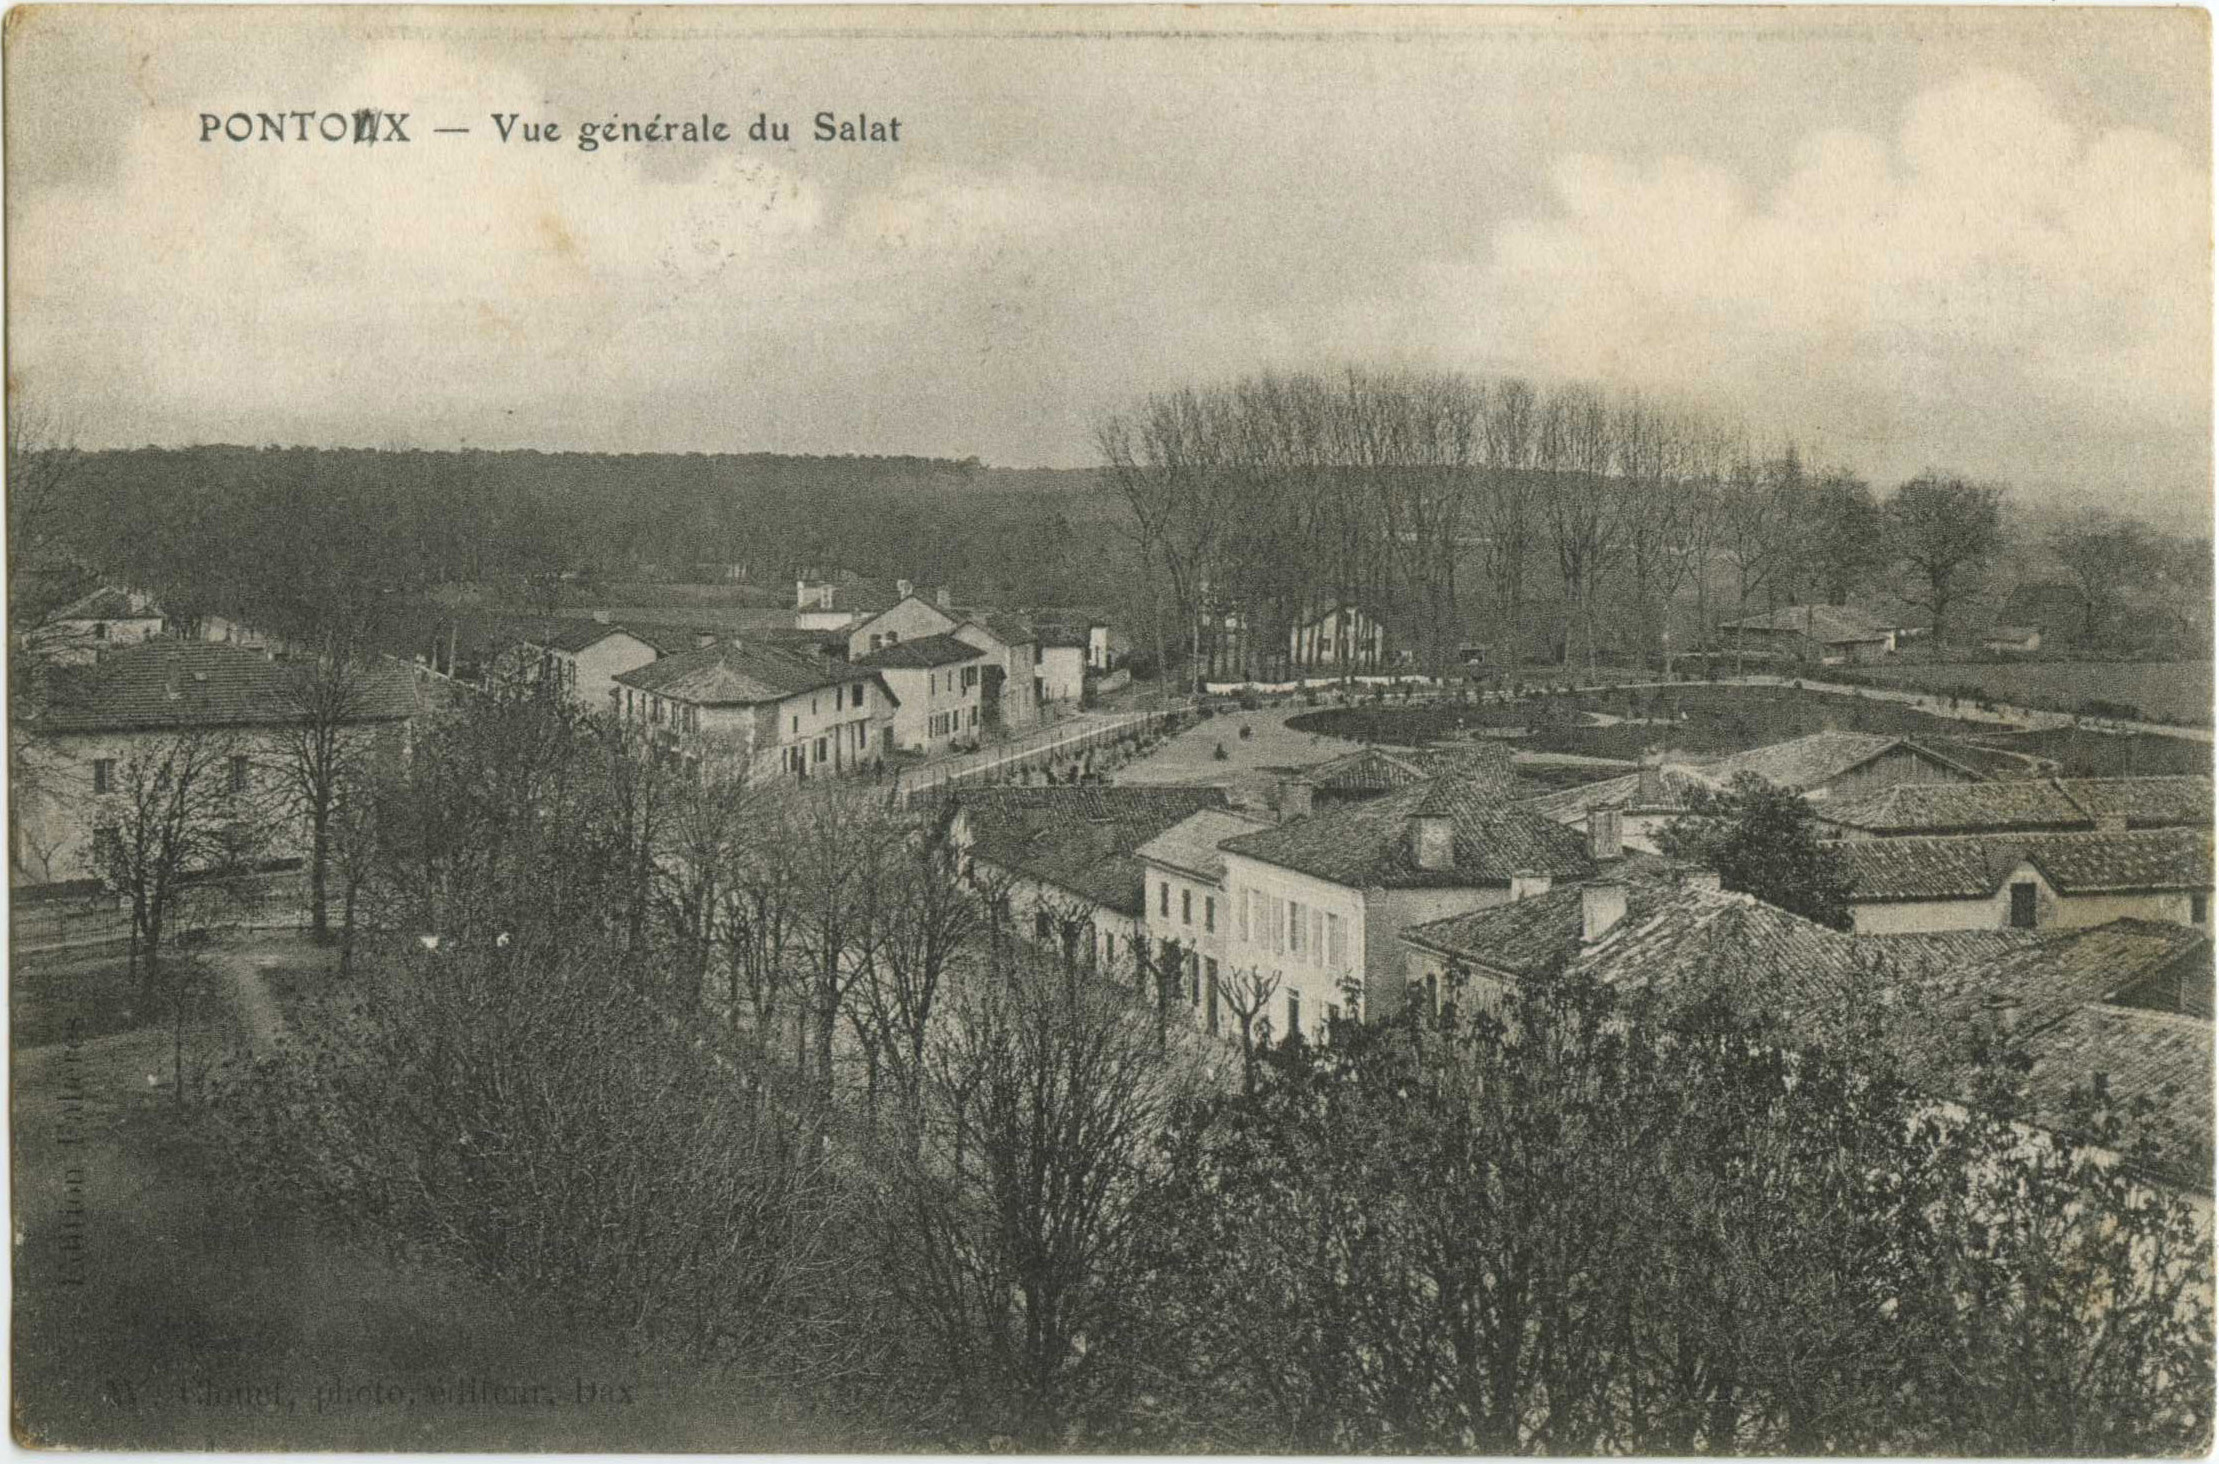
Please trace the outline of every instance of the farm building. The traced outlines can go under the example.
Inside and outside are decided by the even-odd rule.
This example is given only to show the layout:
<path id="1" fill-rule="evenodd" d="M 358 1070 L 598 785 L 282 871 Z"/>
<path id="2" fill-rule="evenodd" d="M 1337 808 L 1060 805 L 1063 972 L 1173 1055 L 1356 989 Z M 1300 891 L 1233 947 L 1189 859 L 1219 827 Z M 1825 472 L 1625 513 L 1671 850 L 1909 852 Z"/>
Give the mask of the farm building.
<path id="1" fill-rule="evenodd" d="M 1899 650 L 1899 640 L 1910 629 L 1856 607 L 1810 604 L 1785 607 L 1766 614 L 1723 623 L 1718 628 L 1719 643 L 1727 650 L 1737 648 L 1814 664 L 1861 664 L 1880 660 Z"/>
<path id="2" fill-rule="evenodd" d="M 1969 784 L 1906 784 L 1828 803 L 1818 814 L 1829 835 L 1849 839 L 1887 838 L 1914 835 L 2065 832 L 2176 827 L 2210 827 L 2213 821 L 2212 779 L 2191 775 L 2088 779 L 2019 779 Z"/>
<path id="3" fill-rule="evenodd" d="M 2185 827 L 2134 831 L 1906 837 L 1835 844 L 1847 877 L 1853 928 L 1858 934 L 1892 935 L 1950 930 L 2075 928 L 2123 918 L 2169 922 L 2208 930 L 2213 882 L 2212 837 L 2209 830 Z"/>

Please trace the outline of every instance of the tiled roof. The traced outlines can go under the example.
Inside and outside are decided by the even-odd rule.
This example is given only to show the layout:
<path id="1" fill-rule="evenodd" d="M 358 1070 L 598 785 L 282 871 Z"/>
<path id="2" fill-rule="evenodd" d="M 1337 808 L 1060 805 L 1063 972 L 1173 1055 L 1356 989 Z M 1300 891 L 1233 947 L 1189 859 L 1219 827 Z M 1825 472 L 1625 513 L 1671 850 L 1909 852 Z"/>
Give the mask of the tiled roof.
<path id="1" fill-rule="evenodd" d="M 1553 887 L 1540 895 L 1411 927 L 1402 938 L 1488 969 L 1521 978 L 1542 974 L 1577 953 L 1585 887 L 1606 880 L 1625 884 L 1628 899 L 1622 920 L 1644 920 L 1678 888 L 1678 872 L 1661 860 L 1632 855 L 1621 864 L 1598 871 L 1597 880 Z"/>
<path id="2" fill-rule="evenodd" d="M 1507 883 L 1514 874 L 1528 873 L 1578 878 L 1593 872 L 1581 834 L 1545 819 L 1514 799 L 1505 788 L 1486 779 L 1458 774 L 1411 786 L 1367 802 L 1343 805 L 1226 842 L 1226 850 L 1352 887 L 1456 887 Z M 1448 869 L 1422 870 L 1412 858 L 1408 841 L 1408 820 L 1419 813 L 1449 817 L 1453 831 L 1453 861 Z"/>
<path id="3" fill-rule="evenodd" d="M 942 634 L 897 642 L 859 658 L 855 665 L 877 668 L 924 669 L 963 663 L 981 658 L 987 653 L 950 635 Z"/>
<path id="4" fill-rule="evenodd" d="M 2131 826 L 2211 825 L 2213 786 L 2210 778 L 2190 776 L 2155 776 L 2101 779 L 2010 779 L 1970 784 L 1908 784 L 1822 807 L 1820 817 L 1827 823 L 1880 835 L 1926 832 L 2086 829 L 2105 816 L 2124 817 Z"/>
<path id="5" fill-rule="evenodd" d="M 962 609 L 952 612 L 963 620 L 986 630 L 1006 645 L 1012 646 L 1034 643 L 1038 637 L 1034 627 L 1021 617 L 1008 612 L 980 609 Z"/>
<path id="6" fill-rule="evenodd" d="M 1928 750 L 1898 738 L 1879 734 L 1843 732 L 1822 732 L 1734 754 L 1703 765 L 1703 772 L 1723 784 L 1745 771 L 1797 792 L 1808 792 L 1892 750 L 1905 747 L 1946 766 L 1957 766 Z"/>
<path id="7" fill-rule="evenodd" d="M 875 678 L 874 670 L 799 655 L 769 646 L 728 641 L 662 658 L 612 678 L 617 684 L 678 701 L 705 706 L 748 705 L 778 700 L 826 687 Z"/>
<path id="8" fill-rule="evenodd" d="M 1892 838 L 1841 842 L 1832 846 L 1841 858 L 1854 902 L 1988 898 L 2021 863 L 2031 863 L 2062 894 L 2157 890 L 2209 891 L 2213 884 L 2212 834 L 2196 828 L 2170 828 L 2116 832 Z"/>
<path id="9" fill-rule="evenodd" d="M 613 635 L 624 634 L 660 650 L 661 646 L 646 636 L 620 625 L 589 620 L 567 619 L 552 623 L 552 627 L 527 638 L 527 644 L 572 654 L 580 652 Z"/>
<path id="10" fill-rule="evenodd" d="M 2026 1079 L 2032 1118 L 2048 1127 L 2071 1130 L 2080 1122 L 2071 1096 L 2076 1088 L 2093 1091 L 2099 1079 L 2112 1104 L 2122 1109 L 2146 1099 L 2174 1130 L 2167 1168 L 2206 1192 L 2210 1190 L 2214 1124 L 2212 1099 L 2214 1026 L 2210 1019 L 2103 1004 L 2081 1006 L 2025 1040 L 2034 1064 Z"/>
<path id="11" fill-rule="evenodd" d="M 858 579 L 832 584 L 832 604 L 827 608 L 812 597 L 810 604 L 799 607 L 802 612 L 830 610 L 849 612 L 878 612 L 891 608 L 901 598 L 892 582 Z M 821 591 L 821 583 L 809 586 L 812 591 Z"/>
<path id="12" fill-rule="evenodd" d="M 122 649 L 89 666 L 56 668 L 52 673 L 50 700 L 37 719 L 38 728 L 52 733 L 286 724 L 300 720 L 299 705 L 291 690 L 305 669 L 301 663 L 272 661 L 263 652 L 227 645 L 158 638 Z M 412 676 L 399 664 L 381 660 L 363 667 L 358 722 L 405 720 L 418 710 Z"/>
<path id="13" fill-rule="evenodd" d="M 2210 826 L 2213 821 L 2213 779 L 2197 776 L 2152 776 L 2099 779 L 2066 779 L 2057 783 L 2061 790 L 2092 817 L 2123 816 L 2131 826 L 2193 825 Z"/>
<path id="14" fill-rule="evenodd" d="M 1826 823 L 1877 833 L 1934 832 L 1993 829 L 2059 830 L 2088 827 L 2091 821 L 2086 811 L 2051 779 L 2016 779 L 1966 784 L 1903 784 L 1853 799 L 1827 803 L 1818 813 Z"/>
<path id="15" fill-rule="evenodd" d="M 1194 787 L 1123 788 L 1098 785 L 955 789 L 948 801 L 966 817 L 973 856 L 1012 874 L 1061 888 L 1098 905 L 1128 914 L 1143 914 L 1145 870 L 1136 850 L 1199 811 L 1227 807 L 1222 789 Z"/>
<path id="16" fill-rule="evenodd" d="M 150 603 L 134 608 L 130 592 L 110 586 L 102 586 L 55 612 L 50 618 L 58 620 L 91 620 L 164 619 L 162 610 Z"/>
<path id="17" fill-rule="evenodd" d="M 1264 821 L 1235 811 L 1205 810 L 1192 815 L 1139 847 L 1135 852 L 1142 859 L 1169 866 L 1214 882 L 1222 881 L 1226 866 L 1218 846 L 1221 841 L 1265 827 Z"/>
<path id="18" fill-rule="evenodd" d="M 1558 823 L 1576 822 L 1593 808 L 1614 808 L 1631 812 L 1682 812 L 1691 807 L 1691 796 L 1695 790 L 1715 788 L 1711 780 L 1696 770 L 1674 765 L 1658 769 L 1658 794 L 1645 798 L 1641 796 L 1641 776 L 1637 773 L 1561 789 L 1529 800 L 1526 806 Z"/>
<path id="19" fill-rule="evenodd" d="M 2104 1062 L 2140 1091 L 2153 1091 L 2166 1078 L 2185 1074 L 2185 1127 L 2208 1165 L 2211 1026 L 2200 1019 L 2144 1012 L 2122 1017 L 2106 1002 L 2208 952 L 2203 934 L 2175 924 L 2129 920 L 2057 934 L 2011 931 L 1950 932 L 1919 936 L 1856 937 L 1822 927 L 1748 896 L 1689 885 L 1631 881 L 1626 913 L 1599 940 L 1573 949 L 1566 968 L 1628 993 L 1654 1014 L 1668 1017 L 1707 997 L 1721 997 L 1739 1012 L 1764 1019 L 1781 1035 L 1821 1046 L 1835 1043 L 1853 1012 L 1878 1010 L 1886 1040 L 1911 1079 L 1938 1096 L 1972 1098 L 1970 1065 L 1983 1037 L 2009 1030 L 2037 1062 L 2029 1087 L 2037 1121 L 2060 1123 L 2062 1092 Z M 1487 913 L 1507 936 L 1491 966 L 1517 976 L 1546 969 L 1577 921 L 1578 891 L 1568 888 Z M 1439 947 L 1488 931 L 1486 919 L 1462 916 L 1411 932 Z"/>

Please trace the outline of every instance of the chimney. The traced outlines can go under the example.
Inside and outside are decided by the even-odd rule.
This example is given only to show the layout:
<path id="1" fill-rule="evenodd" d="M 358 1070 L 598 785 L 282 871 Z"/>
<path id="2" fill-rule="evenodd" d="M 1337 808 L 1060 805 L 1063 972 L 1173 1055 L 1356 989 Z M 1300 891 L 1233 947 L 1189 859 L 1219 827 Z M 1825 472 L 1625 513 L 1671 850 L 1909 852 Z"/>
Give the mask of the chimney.
<path id="1" fill-rule="evenodd" d="M 1585 885 L 1581 889 L 1581 939 L 1583 943 L 1591 943 L 1599 939 L 1623 917 L 1626 909 L 1627 891 L 1623 883 L 1610 882 Z"/>
<path id="2" fill-rule="evenodd" d="M 1664 794 L 1661 764 L 1645 762 L 1639 768 L 1637 801 L 1640 806 L 1652 808 L 1662 805 Z"/>
<path id="3" fill-rule="evenodd" d="M 2005 1033 L 2015 1033 L 2020 1025 L 2021 1003 L 2015 996 L 2000 995 L 1991 998 L 1987 1004 L 1999 1027 Z"/>
<path id="4" fill-rule="evenodd" d="M 1415 813 L 1408 818 L 1409 855 L 1417 868 L 1424 870 L 1446 870 L 1454 866 L 1454 845 L 1453 822 L 1447 815 Z"/>
<path id="5" fill-rule="evenodd" d="M 1703 891 L 1718 892 L 1722 889 L 1721 877 L 1717 871 L 1709 869 L 1688 869 L 1681 872 L 1680 884 L 1683 889 Z"/>
<path id="6" fill-rule="evenodd" d="M 2127 831 L 2127 817 L 2120 813 L 2098 813 L 2094 819 L 2095 831 L 2116 833 Z"/>
<path id="7" fill-rule="evenodd" d="M 697 627 L 693 632 L 693 640 L 696 648 L 706 648 L 716 644 L 718 638 L 716 633 L 711 629 L 703 627 Z"/>
<path id="8" fill-rule="evenodd" d="M 598 624 L 610 624 L 609 612 L 605 610 L 594 610 L 591 619 Z"/>
<path id="9" fill-rule="evenodd" d="M 1278 806 L 1282 820 L 1308 816 L 1313 810 L 1314 785 L 1304 780 L 1290 779 L 1280 783 Z"/>
<path id="10" fill-rule="evenodd" d="M 943 609 L 950 608 L 952 601 L 951 592 L 945 585 L 937 589 L 935 597 L 938 606 Z"/>
<path id="11" fill-rule="evenodd" d="M 1510 898 L 1513 903 L 1518 901 L 1547 893 L 1552 885 L 1552 878 L 1547 874 L 1513 873 L 1510 883 Z"/>
<path id="12" fill-rule="evenodd" d="M 906 598 L 913 593 L 913 584 L 911 580 L 904 578 L 896 580 L 897 592 L 900 597 Z"/>
<path id="13" fill-rule="evenodd" d="M 1593 861 L 1602 862 L 1619 859 L 1623 854 L 1620 811 L 1615 808 L 1598 807 L 1588 810 L 1587 820 L 1588 854 Z"/>
<path id="14" fill-rule="evenodd" d="M 811 598 L 808 592 L 808 583 L 806 579 L 797 577 L 796 584 L 796 608 L 807 608 L 811 602 Z"/>

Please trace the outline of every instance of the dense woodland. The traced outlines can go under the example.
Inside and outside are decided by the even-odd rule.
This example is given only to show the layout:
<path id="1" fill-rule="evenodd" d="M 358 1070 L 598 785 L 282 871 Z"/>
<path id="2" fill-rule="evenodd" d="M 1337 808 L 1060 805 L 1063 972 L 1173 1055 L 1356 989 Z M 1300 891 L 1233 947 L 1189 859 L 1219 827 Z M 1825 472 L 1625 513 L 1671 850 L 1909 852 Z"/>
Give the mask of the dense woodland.
<path id="1" fill-rule="evenodd" d="M 154 590 L 180 619 L 216 611 L 281 624 L 324 618 L 333 602 L 378 600 L 412 647 L 442 621 L 433 588 L 461 585 L 517 610 L 593 605 L 600 584 L 660 579 L 723 582 L 763 607 L 788 604 L 792 576 L 846 572 L 954 586 L 966 599 L 1014 607 L 1081 604 L 1110 610 L 1154 661 L 1245 659 L 1254 674 L 1285 673 L 1286 627 L 1338 600 L 1370 606 L 1388 627 L 1390 657 L 1431 669 L 1478 643 L 1494 664 L 1662 664 L 1712 642 L 1720 622 L 1794 603 L 1858 603 L 1941 628 L 1943 641 L 1975 640 L 2023 583 L 2066 587 L 2076 625 L 2049 629 L 2081 653 L 2198 658 L 2210 652 L 2210 540 L 2169 535 L 2095 506 L 2067 512 L 2016 503 L 2005 488 L 1937 471 L 1883 490 L 1845 467 L 1808 464 L 1792 443 L 1762 451 L 1728 420 L 1692 409 L 1580 385 L 1354 371 L 1336 375 L 1265 376 L 1159 394 L 1103 421 L 1097 470 L 1013 470 L 948 459 L 203 447 L 77 452 L 42 442 L 45 471 L 69 484 L 57 541 L 103 572 Z"/>

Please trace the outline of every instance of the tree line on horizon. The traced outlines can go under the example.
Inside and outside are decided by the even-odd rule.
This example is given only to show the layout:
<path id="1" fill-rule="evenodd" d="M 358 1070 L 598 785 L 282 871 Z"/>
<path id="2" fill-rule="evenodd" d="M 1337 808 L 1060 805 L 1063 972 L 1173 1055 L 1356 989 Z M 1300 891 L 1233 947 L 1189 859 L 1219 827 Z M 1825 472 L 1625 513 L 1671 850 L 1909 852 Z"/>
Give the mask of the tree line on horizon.
<path id="1" fill-rule="evenodd" d="M 1482 624 L 1513 663 L 1540 647 L 1552 663 L 1592 667 L 1607 656 L 1668 669 L 1675 655 L 1704 648 L 1718 624 L 1786 606 L 1884 595 L 1928 618 L 1940 642 L 1968 636 L 1967 601 L 2014 543 L 2008 489 L 1945 471 L 1927 471 L 1882 494 L 1850 468 L 1809 466 L 1793 441 L 1764 451 L 1729 417 L 1628 391 L 1444 372 L 1351 370 L 1263 374 L 1155 393 L 1101 422 L 1099 450 L 1126 504 L 1126 526 L 1147 578 L 1160 658 L 1188 654 L 1220 674 L 1294 675 L 1289 630 L 1335 605 L 1357 605 L 1378 617 L 1421 670 L 1451 665 L 1457 635 Z M 2086 595 L 2086 634 L 2130 629 L 2124 608 L 2138 582 L 2189 601 L 2210 591 L 2210 542 L 2180 539 L 2093 506 L 2058 525 L 2033 548 Z M 1691 621 L 1693 644 L 1670 633 Z"/>

